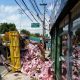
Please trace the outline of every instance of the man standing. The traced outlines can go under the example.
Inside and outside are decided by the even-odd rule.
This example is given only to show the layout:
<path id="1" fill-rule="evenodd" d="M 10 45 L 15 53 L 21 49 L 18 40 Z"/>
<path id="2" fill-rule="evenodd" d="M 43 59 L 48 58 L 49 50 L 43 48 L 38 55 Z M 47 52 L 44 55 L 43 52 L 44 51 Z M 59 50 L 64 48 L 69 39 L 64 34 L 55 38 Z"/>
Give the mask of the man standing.
<path id="1" fill-rule="evenodd" d="M 4 49 L 4 46 L 2 44 L 2 38 L 0 36 L 0 56 L 3 55 L 6 59 L 7 57 L 7 55 Z"/>

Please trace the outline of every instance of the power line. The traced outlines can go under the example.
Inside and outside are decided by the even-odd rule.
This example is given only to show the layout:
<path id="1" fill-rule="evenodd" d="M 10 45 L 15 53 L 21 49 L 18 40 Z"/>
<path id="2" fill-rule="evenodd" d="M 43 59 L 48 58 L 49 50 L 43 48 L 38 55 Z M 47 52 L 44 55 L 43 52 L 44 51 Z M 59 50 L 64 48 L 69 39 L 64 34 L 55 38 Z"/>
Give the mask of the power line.
<path id="1" fill-rule="evenodd" d="M 34 5 L 31 0 L 29 0 L 31 4 L 33 7 L 33 8 L 38 15 L 38 12 L 36 10 Z"/>
<path id="2" fill-rule="evenodd" d="M 39 15 L 32 1 L 30 0 L 29 0 L 34 10 L 37 14 L 37 16 L 40 20 L 42 23 L 42 20 Z"/>
<path id="3" fill-rule="evenodd" d="M 42 22 L 43 22 L 38 13 L 37 16 L 40 20 Z"/>
<path id="4" fill-rule="evenodd" d="M 33 22 L 33 21 L 28 15 L 25 11 L 16 0 L 15 1 L 17 4 L 25 14 L 29 19 Z"/>
<path id="5" fill-rule="evenodd" d="M 49 23 L 49 22 L 45 17 L 46 22 Z M 44 1 L 45 0 L 42 0 L 42 4 Z M 46 12 L 47 12 L 47 11 L 46 10 Z M 42 13 L 42 15 L 43 15 L 43 14 Z"/>
<path id="6" fill-rule="evenodd" d="M 22 0 L 23 3 L 26 9 L 28 10 L 35 20 L 35 21 L 39 22 L 37 20 L 32 13 L 24 1 L 25 0 Z"/>
<path id="7" fill-rule="evenodd" d="M 40 14 L 42 14 L 39 8 L 38 7 L 38 6 L 35 0 L 33 0 L 37 9 L 38 10 Z"/>
<path id="8" fill-rule="evenodd" d="M 42 5 L 44 8 L 44 15 L 43 26 L 43 36 L 45 36 L 45 13 L 46 5 L 48 4 L 43 3 L 39 5 Z"/>
<path id="9" fill-rule="evenodd" d="M 35 4 L 36 7 L 41 15 L 43 15 L 38 7 L 38 6 L 35 0 L 33 0 Z M 44 19 L 48 22 L 46 18 Z M 43 3 L 43 0 L 42 1 Z"/>

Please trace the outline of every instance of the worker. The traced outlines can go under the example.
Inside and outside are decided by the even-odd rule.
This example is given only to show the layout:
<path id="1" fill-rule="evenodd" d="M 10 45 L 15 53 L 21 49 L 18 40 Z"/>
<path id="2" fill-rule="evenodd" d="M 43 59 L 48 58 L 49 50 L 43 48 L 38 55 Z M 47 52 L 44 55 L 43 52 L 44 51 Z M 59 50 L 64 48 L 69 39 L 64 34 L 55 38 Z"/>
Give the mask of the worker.
<path id="1" fill-rule="evenodd" d="M 44 47 L 44 45 L 42 41 L 40 41 L 40 44 L 43 49 Z"/>
<path id="2" fill-rule="evenodd" d="M 42 47 L 44 47 L 42 43 L 39 43 L 37 44 L 40 50 L 41 50 L 41 54 L 43 57 L 44 59 L 45 57 L 45 49 Z"/>
<path id="3" fill-rule="evenodd" d="M 0 36 L 0 56 L 1 56 L 3 52 L 1 51 L 3 51 L 2 48 L 2 40 Z M 2 61 L 0 57 L 0 65 L 2 65 Z"/>
<path id="4" fill-rule="evenodd" d="M 24 44 L 25 39 L 21 38 L 20 39 L 20 49 L 23 49 L 25 46 L 25 42 Z"/>
<path id="5" fill-rule="evenodd" d="M 7 55 L 5 50 L 3 49 L 5 48 L 2 43 L 2 38 L 0 36 L 0 55 L 3 55 L 7 60 Z"/>

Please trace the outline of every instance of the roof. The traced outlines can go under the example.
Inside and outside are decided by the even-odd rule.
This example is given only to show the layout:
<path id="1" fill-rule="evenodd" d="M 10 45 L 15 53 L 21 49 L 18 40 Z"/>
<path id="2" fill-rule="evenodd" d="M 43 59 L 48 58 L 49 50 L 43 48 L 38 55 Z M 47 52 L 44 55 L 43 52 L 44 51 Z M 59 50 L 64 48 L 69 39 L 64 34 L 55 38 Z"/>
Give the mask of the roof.
<path id="1" fill-rule="evenodd" d="M 62 10 L 59 16 L 53 25 L 50 32 L 50 35 L 53 35 L 53 29 L 58 26 L 58 25 L 69 12 L 76 4 L 77 2 L 78 4 L 79 0 L 68 0 L 66 4 Z"/>

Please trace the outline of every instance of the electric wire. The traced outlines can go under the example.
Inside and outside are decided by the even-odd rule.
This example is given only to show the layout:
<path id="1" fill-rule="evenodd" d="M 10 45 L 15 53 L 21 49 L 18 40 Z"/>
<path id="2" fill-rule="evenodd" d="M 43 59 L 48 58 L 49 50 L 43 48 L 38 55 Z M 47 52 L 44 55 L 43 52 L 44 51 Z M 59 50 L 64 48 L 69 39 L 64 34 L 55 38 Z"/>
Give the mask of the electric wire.
<path id="1" fill-rule="evenodd" d="M 24 1 L 25 0 L 22 0 L 23 3 L 25 7 L 30 13 L 32 15 L 36 22 L 38 22 L 38 21 L 34 16 L 28 7 Z"/>
<path id="2" fill-rule="evenodd" d="M 42 15 L 42 14 L 39 8 L 38 7 L 38 6 L 35 0 L 33 0 L 37 9 L 41 15 Z"/>
<path id="3" fill-rule="evenodd" d="M 34 5 L 31 0 L 30 1 L 33 7 L 37 14 L 37 16 L 40 20 L 42 23 L 42 20 L 39 15 L 34 6 Z M 43 15 L 38 7 L 38 6 L 35 0 L 34 1 L 34 2 L 39 12 L 39 13 Z M 46 18 L 44 19 L 48 22 Z"/>
<path id="4" fill-rule="evenodd" d="M 42 23 L 42 20 L 39 15 L 32 1 L 30 0 L 29 0 L 34 10 L 37 14 L 37 16 L 40 20 Z"/>
<path id="5" fill-rule="evenodd" d="M 17 1 L 18 0 L 15 0 L 16 3 L 21 9 L 29 19 L 33 22 L 33 21 L 28 15 L 25 11 Z"/>
<path id="6" fill-rule="evenodd" d="M 33 0 L 37 9 L 41 15 L 43 15 L 38 7 L 38 6 L 35 0 Z M 48 22 L 48 21 L 45 17 L 46 22 Z M 42 0 L 42 2 L 43 2 L 43 1 Z"/>
<path id="7" fill-rule="evenodd" d="M 38 13 L 37 16 L 40 20 L 42 22 L 43 22 L 40 16 L 39 15 Z"/>
<path id="8" fill-rule="evenodd" d="M 49 25 L 49 20 L 48 22 L 47 18 L 45 18 L 46 21 Z M 42 0 L 42 5 L 44 2 L 44 0 Z M 46 10 L 46 12 L 47 12 L 47 11 Z M 43 14 L 42 13 L 42 15 L 43 15 Z"/>

